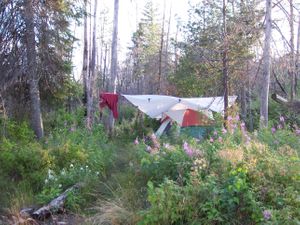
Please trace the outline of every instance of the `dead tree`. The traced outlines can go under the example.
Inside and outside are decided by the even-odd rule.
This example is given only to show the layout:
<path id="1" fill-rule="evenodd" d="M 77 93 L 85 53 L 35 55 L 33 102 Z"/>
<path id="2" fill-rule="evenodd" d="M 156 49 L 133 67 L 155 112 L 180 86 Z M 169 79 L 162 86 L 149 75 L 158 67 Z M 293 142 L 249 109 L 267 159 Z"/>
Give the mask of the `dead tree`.
<path id="1" fill-rule="evenodd" d="M 263 79 L 261 84 L 260 103 L 260 128 L 263 128 L 268 126 L 268 98 L 269 94 L 270 76 L 271 59 L 270 50 L 271 32 L 272 30 L 271 25 L 272 27 L 271 14 L 271 8 L 272 0 L 266 0 L 266 5 L 265 26 L 265 36 L 263 54 Z"/>
<path id="2" fill-rule="evenodd" d="M 118 60 L 117 50 L 118 40 L 118 16 L 119 4 L 119 0 L 115 0 L 114 3 L 114 12 L 113 31 L 112 40 L 111 59 L 111 91 L 114 93 L 116 93 L 117 89 L 117 70 L 118 64 L 117 66 Z M 114 119 L 113 114 L 114 113 L 110 112 L 109 125 L 109 130 L 111 134 L 114 126 Z"/>
<path id="3" fill-rule="evenodd" d="M 42 117 L 41 108 L 40 98 L 39 83 L 39 77 L 37 73 L 37 54 L 36 49 L 35 30 L 34 13 L 33 2 L 30 0 L 24 0 L 24 18 L 26 27 L 25 40 L 26 38 L 27 61 L 27 73 L 29 80 L 29 88 L 31 108 L 31 124 L 36 136 L 38 139 L 42 138 L 44 134 Z"/>

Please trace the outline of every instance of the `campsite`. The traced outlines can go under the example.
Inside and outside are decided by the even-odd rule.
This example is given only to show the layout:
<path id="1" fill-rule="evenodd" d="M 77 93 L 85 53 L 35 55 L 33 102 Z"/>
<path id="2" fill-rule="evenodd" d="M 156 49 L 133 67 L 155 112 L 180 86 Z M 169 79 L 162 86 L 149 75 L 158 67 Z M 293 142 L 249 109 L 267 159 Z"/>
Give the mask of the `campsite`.
<path id="1" fill-rule="evenodd" d="M 296 0 L 114 0 L 0 0 L 0 225 L 300 225 L 300 3 Z"/>

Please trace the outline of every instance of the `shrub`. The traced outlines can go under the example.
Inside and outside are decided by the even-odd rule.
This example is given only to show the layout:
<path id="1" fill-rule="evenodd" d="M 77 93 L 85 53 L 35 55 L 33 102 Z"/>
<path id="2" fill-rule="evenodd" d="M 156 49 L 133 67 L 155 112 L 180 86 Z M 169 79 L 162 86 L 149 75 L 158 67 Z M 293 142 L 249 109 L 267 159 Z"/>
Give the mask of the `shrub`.
<path id="1" fill-rule="evenodd" d="M 184 174 L 185 183 L 181 183 L 176 180 L 158 178 L 154 177 L 148 184 L 148 199 L 150 207 L 142 211 L 140 224 L 298 224 L 300 216 L 299 211 L 300 205 L 299 196 L 300 187 L 299 141 L 296 134 L 288 129 L 281 128 L 274 133 L 269 128 L 252 135 L 247 132 L 243 124 L 236 119 L 231 119 L 238 121 L 229 124 L 228 130 L 217 130 L 212 134 L 210 139 L 199 144 L 195 143 L 194 148 L 201 149 L 203 154 L 192 159 L 191 169 Z M 279 143 L 274 143 L 274 140 L 279 140 Z"/>
<path id="2" fill-rule="evenodd" d="M 143 143 L 137 146 L 136 150 L 138 151 L 139 163 L 138 171 L 139 175 L 145 180 L 145 184 L 150 180 L 157 184 L 161 183 L 165 178 L 183 183 L 188 176 L 189 171 L 192 165 L 192 160 L 184 150 L 182 146 L 177 146 L 177 147 L 169 145 L 161 146 L 157 139 L 155 137 L 155 142 L 151 143 L 152 147 Z"/>
<path id="3" fill-rule="evenodd" d="M 14 182 L 19 182 L 25 180 L 29 183 L 34 190 L 38 190 L 41 188 L 41 184 L 42 178 L 46 172 L 50 165 L 51 160 L 48 154 L 48 151 L 44 149 L 37 143 L 33 143 L 22 146 L 6 139 L 3 139 L 3 144 L 0 148 L 0 173 L 7 181 Z"/>

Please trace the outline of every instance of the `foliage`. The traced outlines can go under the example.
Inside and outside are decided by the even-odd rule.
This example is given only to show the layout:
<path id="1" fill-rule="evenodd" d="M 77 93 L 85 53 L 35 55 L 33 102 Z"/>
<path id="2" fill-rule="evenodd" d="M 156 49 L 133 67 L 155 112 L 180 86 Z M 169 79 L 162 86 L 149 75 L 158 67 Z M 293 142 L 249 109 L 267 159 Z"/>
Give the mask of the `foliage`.
<path id="1" fill-rule="evenodd" d="M 11 210 L 16 211 L 21 204 L 30 204 L 35 199 L 40 203 L 46 203 L 74 184 L 84 184 L 82 188 L 69 194 L 66 205 L 69 210 L 80 213 L 91 204 L 104 204 L 93 208 L 90 222 L 97 224 L 102 221 L 120 224 L 258 224 L 298 224 L 300 217 L 299 212 L 300 204 L 298 196 L 300 189 L 299 130 L 292 130 L 285 115 L 273 120 L 272 126 L 267 129 L 249 133 L 244 123 L 234 111 L 228 116 L 227 129 L 223 128 L 221 119 L 217 123 L 215 130 L 209 134 L 209 138 L 201 141 L 184 137 L 170 139 L 166 137 L 159 139 L 152 133 L 133 138 L 139 123 L 128 123 L 126 119 L 122 120 L 130 130 L 126 134 L 122 134 L 122 127 L 117 133 L 118 140 L 109 140 L 105 133 L 102 125 L 95 125 L 91 131 L 86 130 L 82 121 L 83 111 L 71 114 L 61 110 L 55 114 L 55 121 L 48 136 L 40 142 L 33 141 L 33 135 L 26 123 L 20 124 L 10 121 L 2 121 L 6 128 L 2 130 L 0 153 L 0 170 L 1 174 L 0 187 L 7 192 L 14 186 L 9 196 L 1 196 L 1 201 L 8 205 L 8 198 L 11 200 Z M 31 194 L 27 197 L 20 194 L 25 190 Z M 17 196 L 21 196 L 20 202 L 13 201 Z M 17 173 L 19 179 L 12 180 Z"/>
<path id="2" fill-rule="evenodd" d="M 113 148 L 107 143 L 108 139 L 105 133 L 102 125 L 94 126 L 93 131 L 88 131 L 83 127 L 81 110 L 76 114 L 72 115 L 61 110 L 56 115 L 56 126 L 51 129 L 50 135 L 40 142 L 36 141 L 32 132 L 26 123 L 18 124 L 12 121 L 1 121 L 6 126 L 1 130 L 0 163 L 0 186 L 4 192 L 9 193 L 13 191 L 12 186 L 27 185 L 28 189 L 32 191 L 35 196 L 38 196 L 39 202 L 45 203 L 62 193 L 66 189 L 71 186 L 78 183 L 85 183 L 84 188 L 77 193 L 71 194 L 68 198 L 68 207 L 74 210 L 92 199 L 88 194 L 95 185 L 95 184 L 108 175 L 114 156 Z M 1 202 L 9 202 L 9 195 L 1 196 Z M 3 203 L 2 207 L 6 206 Z"/>
<path id="3" fill-rule="evenodd" d="M 31 185 L 34 190 L 39 190 L 42 177 L 45 173 L 49 167 L 50 163 L 50 157 L 47 150 L 44 149 L 41 145 L 37 143 L 32 141 L 34 137 L 33 133 L 26 123 L 19 124 L 18 126 L 15 122 L 6 120 L 1 122 L 6 124 L 5 125 L 0 141 L 1 142 L 0 149 L 0 171 L 1 177 L 7 181 L 11 180 L 17 182 L 24 180 Z"/>
<path id="4" fill-rule="evenodd" d="M 88 165 L 82 166 L 70 164 L 70 168 L 64 168 L 57 174 L 49 168 L 48 174 L 45 179 L 42 191 L 37 195 L 37 199 L 39 203 L 44 204 L 49 202 L 60 195 L 66 189 L 71 187 L 76 184 L 78 185 L 81 184 L 80 190 L 73 190 L 69 192 L 67 197 L 66 206 L 69 210 L 75 211 L 79 211 L 80 207 L 86 206 L 88 199 L 87 193 L 91 191 L 91 187 L 92 187 L 101 179 L 101 175 L 99 171 L 94 171 L 90 169 Z"/>
<path id="5" fill-rule="evenodd" d="M 170 76 L 169 80 L 176 88 L 177 95 L 184 96 L 212 96 L 223 95 L 222 81 L 221 77 L 223 68 L 222 59 L 222 54 L 225 47 L 223 24 L 222 9 L 222 1 L 208 1 L 201 2 L 191 7 L 189 11 L 189 20 L 183 29 L 185 33 L 185 40 L 180 43 L 176 43 L 178 48 L 182 51 L 178 66 L 175 72 Z M 245 78 L 248 74 L 247 66 L 253 57 L 251 48 L 258 40 L 260 36 L 261 28 L 259 24 L 262 14 L 260 10 L 257 10 L 259 4 L 255 1 L 241 2 L 237 1 L 232 3 L 232 7 L 226 7 L 226 13 L 225 17 L 227 26 L 227 44 L 228 60 L 229 82 L 233 90 L 237 93 L 242 85 L 246 82 Z"/>
<path id="6" fill-rule="evenodd" d="M 277 103 L 273 100 L 269 98 L 269 106 L 268 110 L 269 116 L 269 122 L 270 124 L 275 126 L 279 125 L 279 120 L 280 116 L 283 116 L 285 120 L 285 124 L 287 127 L 285 128 L 294 129 L 296 128 L 294 127 L 300 127 L 300 115 L 292 111 L 286 107 Z M 252 109 L 251 109 L 253 117 L 254 126 L 254 130 L 259 128 L 259 101 L 253 101 Z M 244 121 L 248 124 L 249 124 L 249 121 Z"/>
<path id="7" fill-rule="evenodd" d="M 299 192 L 300 171 L 299 156 L 299 138 L 296 133 L 283 128 L 274 134 L 279 141 L 277 145 L 273 143 L 275 139 L 266 130 L 261 131 L 256 135 L 252 135 L 247 132 L 243 122 L 239 122 L 239 117 L 229 118 L 228 130 L 215 130 L 210 139 L 198 145 L 197 149 L 205 149 L 204 154 L 193 157 L 193 165 L 186 177 L 187 182 L 183 184 L 174 180 L 165 179 L 158 185 L 154 185 L 154 181 L 148 182 L 148 200 L 151 206 L 141 212 L 140 224 L 275 224 L 297 224 L 300 218 L 299 211 L 300 204 L 298 196 Z"/>
<path id="8" fill-rule="evenodd" d="M 159 78 L 157 72 L 159 70 L 157 60 L 159 56 L 160 52 L 160 42 L 161 28 L 160 24 L 157 19 L 158 17 L 157 11 L 159 11 L 152 1 L 147 1 L 144 8 L 143 12 L 143 16 L 141 20 L 138 25 L 137 31 L 133 34 L 132 38 L 133 46 L 131 47 L 132 51 L 133 63 L 133 80 L 137 82 L 137 88 L 138 93 L 157 93 L 158 88 L 159 84 Z"/>
<path id="9" fill-rule="evenodd" d="M 159 149 L 155 149 L 155 146 L 151 147 L 143 144 L 143 145 L 139 146 L 138 151 L 140 162 L 139 175 L 142 176 L 145 183 L 148 181 L 153 181 L 154 184 L 158 184 L 162 182 L 166 178 L 176 181 L 180 183 L 184 183 L 188 176 L 188 172 L 191 166 L 192 162 L 187 154 L 183 151 L 182 147 L 170 147 L 166 146 Z"/>
<path id="10" fill-rule="evenodd" d="M 37 68 L 37 74 L 39 86 L 39 92 L 41 97 L 43 109 L 49 110 L 49 108 L 57 108 L 62 106 L 67 101 L 69 105 L 77 102 L 78 84 L 71 78 L 72 66 L 72 58 L 73 44 L 76 38 L 72 34 L 70 28 L 82 14 L 82 10 L 78 1 L 62 0 L 50 0 L 48 1 L 36 1 L 33 5 L 32 19 L 35 32 L 34 43 L 36 49 L 35 64 Z M 26 33 L 28 29 L 24 12 L 26 1 L 18 0 L 8 0 L 0 2 L 0 15 L 1 19 L 0 32 L 0 70 L 3 72 L 0 79 L 2 96 L 8 110 L 11 118 L 25 119 L 31 114 L 28 108 L 29 102 L 29 87 L 28 79 L 34 74 L 28 74 L 28 53 L 26 37 Z"/>
<path id="11" fill-rule="evenodd" d="M 121 120 L 119 124 L 115 128 L 115 136 L 119 139 L 123 140 L 124 141 L 129 141 L 135 138 L 136 137 L 146 136 L 152 134 L 154 129 L 155 131 L 159 126 L 160 124 L 158 120 L 150 118 L 150 117 L 142 115 L 135 110 L 134 109 L 134 112 L 132 107 L 124 107 L 126 108 L 121 108 L 121 113 L 123 110 L 122 117 L 119 119 Z M 135 116 L 128 117 L 127 113 L 128 114 L 130 115 L 134 115 Z"/>

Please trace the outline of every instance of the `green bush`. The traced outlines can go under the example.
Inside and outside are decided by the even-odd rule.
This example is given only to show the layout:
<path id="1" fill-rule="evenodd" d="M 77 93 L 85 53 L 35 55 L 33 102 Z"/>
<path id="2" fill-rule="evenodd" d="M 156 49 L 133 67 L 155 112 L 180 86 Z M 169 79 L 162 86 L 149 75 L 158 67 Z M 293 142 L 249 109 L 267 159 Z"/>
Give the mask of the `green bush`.
<path id="1" fill-rule="evenodd" d="M 39 193 L 39 201 L 44 203 L 48 202 L 67 188 L 77 183 L 85 183 L 84 187 L 77 197 L 70 195 L 70 200 L 68 204 L 70 208 L 78 208 L 75 203 L 77 198 L 78 203 L 84 203 L 83 199 L 79 200 L 83 196 L 90 199 L 87 193 L 91 190 L 93 186 L 109 173 L 115 154 L 113 146 L 108 143 L 108 138 L 102 125 L 95 125 L 91 131 L 81 127 L 80 123 L 80 116 L 68 114 L 63 111 L 58 114 L 56 121 L 57 123 L 49 135 L 39 142 L 35 139 L 33 133 L 26 123 L 17 124 L 11 121 L 5 121 L 5 130 L 0 139 L 0 189 L 9 193 L 13 191 L 12 187 L 17 186 L 23 183 L 35 194 Z M 47 171 L 52 171 L 56 178 L 50 182 L 47 176 Z M 8 206 L 10 195 L 1 195 L 1 202 L 6 202 Z M 88 168 L 89 173 L 82 173 L 81 167 Z M 70 165 L 75 167 L 71 170 Z M 47 184 L 44 181 L 48 179 Z"/>
<path id="2" fill-rule="evenodd" d="M 43 178 L 51 164 L 51 158 L 48 151 L 40 144 L 36 142 L 32 131 L 25 122 L 19 124 L 13 121 L 6 120 L 2 122 L 6 125 L 2 129 L 0 140 L 0 186 L 1 192 L 0 197 L 1 207 L 8 207 L 10 206 L 17 193 L 17 195 L 25 189 L 29 192 L 37 193 L 42 189 L 43 183 Z"/>
<path id="3" fill-rule="evenodd" d="M 151 146 L 142 143 L 136 147 L 137 152 L 139 160 L 138 164 L 138 171 L 140 176 L 145 180 L 145 185 L 149 180 L 156 184 L 160 183 L 166 178 L 183 183 L 188 176 L 188 173 L 192 165 L 192 161 L 190 157 L 186 154 L 181 146 L 177 146 L 177 147 L 169 145 L 162 146 L 158 149 L 155 148 L 159 146 Z M 155 143 L 157 145 L 160 143 Z"/>
<path id="4" fill-rule="evenodd" d="M 247 132 L 243 123 L 239 122 L 237 118 L 232 118 L 227 130 L 216 130 L 208 140 L 199 144 L 195 143 L 194 147 L 201 150 L 204 154 L 192 158 L 191 169 L 184 174 L 185 183 L 180 183 L 175 179 L 171 180 L 153 176 L 148 185 L 148 200 L 151 206 L 141 212 L 140 224 L 270 224 L 298 224 L 300 220 L 299 208 L 300 176 L 299 139 L 295 133 L 290 131 L 288 127 L 272 132 L 270 128 L 260 131 L 256 134 L 252 135 Z M 149 167 L 150 172 L 156 170 Z M 274 143 L 276 139 L 280 143 Z"/>
<path id="5" fill-rule="evenodd" d="M 48 153 L 39 143 L 35 142 L 33 135 L 31 131 L 25 123 L 20 124 L 19 126 L 14 122 L 7 122 L 7 137 L 2 136 L 0 140 L 1 143 L 0 148 L 0 170 L 1 178 L 5 179 L 9 182 L 17 182 L 26 181 L 34 190 L 38 190 L 41 188 L 41 184 L 42 178 L 46 172 L 50 165 L 51 159 Z"/>
<path id="6" fill-rule="evenodd" d="M 247 176 L 244 169 L 239 168 L 230 172 L 227 177 L 217 177 L 211 175 L 197 182 L 193 180 L 189 182 L 184 186 L 179 185 L 173 181 L 166 180 L 158 187 L 154 188 L 153 184 L 149 182 L 148 189 L 148 199 L 151 205 L 149 210 L 142 212 L 142 219 L 140 224 L 251 224 L 256 223 L 262 220 L 262 216 L 260 208 L 260 204 L 255 198 L 253 191 L 249 185 L 247 180 Z"/>
<path id="7" fill-rule="evenodd" d="M 72 187 L 74 185 L 80 186 L 80 189 L 71 191 L 68 195 L 66 205 L 69 210 L 78 210 L 82 207 L 87 203 L 89 198 L 87 195 L 95 185 L 95 184 L 101 180 L 101 175 L 100 171 L 95 171 L 91 169 L 88 165 L 74 165 L 72 164 L 67 168 L 62 169 L 59 173 L 55 173 L 55 172 L 49 169 L 48 174 L 44 179 L 44 185 L 42 190 L 37 196 L 38 203 L 45 204 L 49 202 L 59 195 L 68 188 Z"/>

